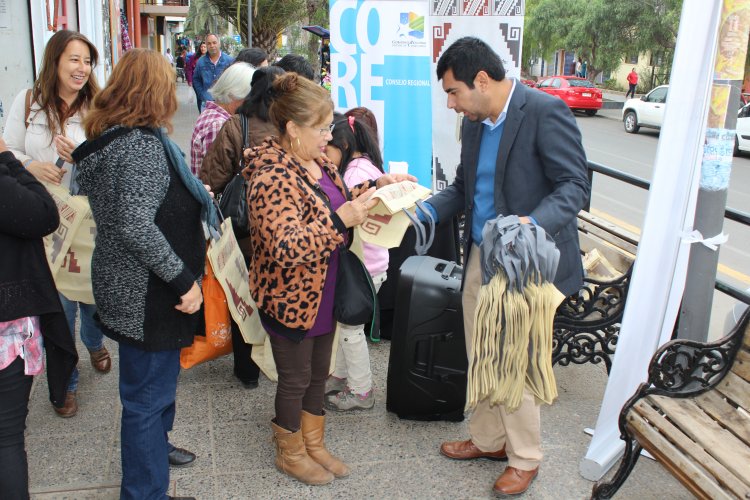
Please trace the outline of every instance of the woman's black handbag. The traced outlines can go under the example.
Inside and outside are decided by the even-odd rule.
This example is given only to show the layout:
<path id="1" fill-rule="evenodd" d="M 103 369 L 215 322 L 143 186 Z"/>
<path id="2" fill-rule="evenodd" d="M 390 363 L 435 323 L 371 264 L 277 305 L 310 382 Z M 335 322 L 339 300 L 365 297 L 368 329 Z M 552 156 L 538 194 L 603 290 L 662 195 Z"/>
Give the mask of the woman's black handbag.
<path id="1" fill-rule="evenodd" d="M 244 115 L 240 113 L 241 128 L 243 136 L 243 144 L 240 154 L 240 171 L 226 186 L 219 199 L 219 206 L 221 211 L 225 218 L 230 216 L 235 236 L 238 240 L 246 238 L 250 236 L 249 226 L 247 200 L 247 181 L 241 172 L 242 168 L 244 150 L 248 148 L 248 118 Z"/>
<path id="2" fill-rule="evenodd" d="M 342 324 L 351 325 L 369 324 L 369 335 L 371 340 L 377 343 L 380 339 L 380 310 L 377 294 L 371 277 L 364 264 L 357 255 L 350 251 L 346 244 L 339 246 L 339 260 L 334 298 L 334 318 Z M 305 179 L 313 190 L 324 202 L 332 213 L 334 212 L 327 197 Z M 353 240 L 354 231 L 349 228 L 348 241 L 350 245 Z M 350 198 L 345 185 L 346 199 Z"/>
<path id="3" fill-rule="evenodd" d="M 364 264 L 357 255 L 350 251 L 345 245 L 340 245 L 339 250 L 339 264 L 337 275 L 335 294 L 334 313 L 335 319 L 344 324 L 351 325 L 370 324 L 370 335 L 372 340 L 378 340 L 374 336 L 379 337 L 379 329 L 380 317 L 376 291 L 371 277 Z"/>

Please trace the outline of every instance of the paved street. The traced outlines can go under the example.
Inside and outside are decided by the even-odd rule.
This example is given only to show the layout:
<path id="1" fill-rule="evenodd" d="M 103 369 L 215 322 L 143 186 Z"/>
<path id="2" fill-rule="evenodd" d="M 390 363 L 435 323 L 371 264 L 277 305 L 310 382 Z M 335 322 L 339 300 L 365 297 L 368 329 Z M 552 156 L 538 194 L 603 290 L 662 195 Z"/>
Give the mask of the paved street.
<path id="1" fill-rule="evenodd" d="M 437 451 L 440 441 L 467 437 L 464 423 L 402 421 L 385 410 L 385 384 L 390 343 L 386 341 L 371 346 L 376 395 L 375 409 L 347 414 L 330 414 L 326 439 L 331 449 L 353 467 L 352 477 L 321 487 L 307 487 L 278 473 L 274 467 L 269 422 L 273 415 L 274 384 L 262 377 L 259 388 L 248 392 L 232 377 L 231 358 L 223 358 L 183 372 L 178 386 L 176 423 L 170 439 L 177 445 L 197 452 L 198 460 L 189 468 L 172 470 L 170 494 L 197 496 L 200 500 L 274 498 L 362 498 L 445 499 L 492 498 L 491 487 L 504 465 L 491 461 L 455 462 L 442 457 Z M 117 499 L 120 478 L 119 403 L 117 387 L 118 361 L 116 344 L 106 341 L 114 357 L 112 372 L 106 375 L 95 373 L 85 357 L 80 364 L 79 415 L 65 420 L 56 416 L 49 404 L 45 377 L 37 377 L 33 389 L 26 437 L 33 499 Z M 578 474 L 578 465 L 590 441 L 582 429 L 594 426 L 607 378 L 602 366 L 555 367 L 560 396 L 554 405 L 542 408 L 543 440 L 546 456 L 539 476 L 525 497 L 533 499 L 587 499 L 593 485 Z M 691 495 L 656 463 L 643 458 L 616 499 L 688 499 Z M 179 84 L 180 109 L 175 120 L 175 139 L 186 148 L 197 113 L 190 88 Z M 596 118 L 604 127 L 608 120 Z M 86 349 L 79 343 L 79 353 Z"/>
<path id="2" fill-rule="evenodd" d="M 577 114 L 577 120 L 589 160 L 606 165 L 649 181 L 652 177 L 659 137 L 658 131 L 642 128 L 638 134 L 625 133 L 620 117 L 620 110 L 603 110 L 595 118 Z M 638 234 L 643 224 L 648 198 L 647 191 L 595 173 L 593 184 L 592 213 Z M 728 242 L 721 247 L 719 273 L 719 278 L 741 289 L 747 289 L 750 285 L 750 227 L 731 221 L 725 221 L 724 232 L 730 236 Z M 745 154 L 734 158 L 728 198 L 728 206 L 750 214 L 750 155 Z M 735 300 L 715 291 L 710 335 L 717 337 L 721 335 L 727 314 L 735 304 Z"/>

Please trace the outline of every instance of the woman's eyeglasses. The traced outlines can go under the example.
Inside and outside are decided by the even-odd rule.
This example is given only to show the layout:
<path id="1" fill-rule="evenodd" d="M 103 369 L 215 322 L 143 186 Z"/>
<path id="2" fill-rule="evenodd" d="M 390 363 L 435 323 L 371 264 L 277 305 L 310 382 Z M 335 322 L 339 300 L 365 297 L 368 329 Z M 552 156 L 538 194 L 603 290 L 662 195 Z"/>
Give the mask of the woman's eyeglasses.
<path id="1" fill-rule="evenodd" d="M 323 128 L 318 129 L 321 136 L 324 136 L 328 134 L 333 132 L 335 125 L 336 124 L 332 123 L 328 126 Z"/>

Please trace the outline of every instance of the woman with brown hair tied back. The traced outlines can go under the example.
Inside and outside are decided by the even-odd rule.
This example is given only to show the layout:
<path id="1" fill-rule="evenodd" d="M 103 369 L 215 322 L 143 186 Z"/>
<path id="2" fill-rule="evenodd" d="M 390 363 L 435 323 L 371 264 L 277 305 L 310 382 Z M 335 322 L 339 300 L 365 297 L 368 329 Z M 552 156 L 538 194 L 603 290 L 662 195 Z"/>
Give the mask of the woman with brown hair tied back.
<path id="1" fill-rule="evenodd" d="M 60 185 L 76 194 L 71 153 L 85 138 L 82 121 L 99 89 L 93 73 L 98 57 L 97 49 L 85 36 L 75 31 L 62 30 L 52 35 L 45 48 L 41 70 L 31 89 L 21 91 L 14 100 L 6 124 L 3 136 L 9 149 L 30 173 L 41 182 L 56 185 Z M 104 374 L 111 370 L 110 354 L 103 343 L 103 334 L 94 319 L 97 310 L 95 304 L 74 300 L 73 294 L 60 284 L 60 297 L 71 333 L 75 334 L 76 315 L 80 320 L 80 337 L 89 354 L 90 361 L 94 369 Z M 54 408 L 55 412 L 63 418 L 73 417 L 78 412 L 77 395 L 79 373 L 76 367 L 67 388 L 64 405 Z"/>
<path id="2" fill-rule="evenodd" d="M 121 437 L 122 476 L 121 499 L 153 499 L 165 497 L 169 484 L 169 465 L 185 465 L 196 459 L 194 454 L 171 445 L 167 437 L 174 420 L 180 349 L 192 344 L 194 336 L 203 326 L 201 311 L 202 297 L 199 281 L 203 272 L 206 248 L 206 227 L 216 225 L 212 200 L 204 186 L 190 173 L 181 151 L 166 135 L 162 127 L 171 130 L 171 120 L 177 108 L 175 74 L 166 59 L 154 50 L 133 49 L 125 53 L 114 69 L 107 86 L 96 98 L 84 124 L 88 140 L 75 151 L 82 191 L 88 195 L 98 231 L 92 266 L 93 288 L 105 334 L 119 343 L 119 391 L 122 404 Z"/>
<path id="3" fill-rule="evenodd" d="M 274 81 L 268 117 L 281 133 L 278 138 L 269 138 L 251 153 L 248 167 L 243 172 L 248 179 L 248 204 L 252 257 L 249 270 L 251 291 L 258 306 L 262 324 L 268 333 L 278 373 L 278 383 L 275 401 L 275 417 L 271 423 L 276 451 L 276 468 L 303 483 L 319 485 L 349 475 L 349 468 L 329 453 L 324 444 L 324 388 L 330 364 L 335 325 L 333 303 L 340 246 L 347 241 L 349 229 L 363 222 L 375 201 L 370 199 L 376 183 L 369 181 L 351 188 L 351 199 L 337 170 L 323 153 L 331 136 L 333 105 L 329 95 L 324 88 L 294 73 L 287 73 Z M 413 177 L 386 175 L 377 180 L 377 187 Z"/>

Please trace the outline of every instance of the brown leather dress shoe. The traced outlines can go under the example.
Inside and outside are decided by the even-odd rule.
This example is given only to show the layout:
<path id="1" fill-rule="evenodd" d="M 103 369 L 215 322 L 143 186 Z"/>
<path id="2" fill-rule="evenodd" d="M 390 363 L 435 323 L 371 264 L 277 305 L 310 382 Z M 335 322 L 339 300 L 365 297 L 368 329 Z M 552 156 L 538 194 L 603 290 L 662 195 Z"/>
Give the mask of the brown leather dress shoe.
<path id="1" fill-rule="evenodd" d="M 103 345 L 102 348 L 96 351 L 89 351 L 91 363 L 95 370 L 100 372 L 105 373 L 109 372 L 111 368 L 111 359 L 108 350 Z"/>
<path id="2" fill-rule="evenodd" d="M 484 452 L 475 446 L 471 439 L 464 441 L 451 441 L 442 443 L 440 449 L 441 454 L 449 458 L 459 460 L 465 460 L 483 458 L 493 460 L 507 460 L 504 446 L 501 450 L 493 452 Z"/>
<path id="3" fill-rule="evenodd" d="M 519 495 L 527 491 L 531 484 L 538 474 L 538 467 L 530 471 L 525 471 L 509 466 L 505 470 L 494 483 L 493 491 L 500 496 L 508 496 Z"/>
<path id="4" fill-rule="evenodd" d="M 78 408 L 75 391 L 67 391 L 64 406 L 60 408 L 53 406 L 54 411 L 62 418 L 69 418 L 74 416 L 77 412 Z"/>

